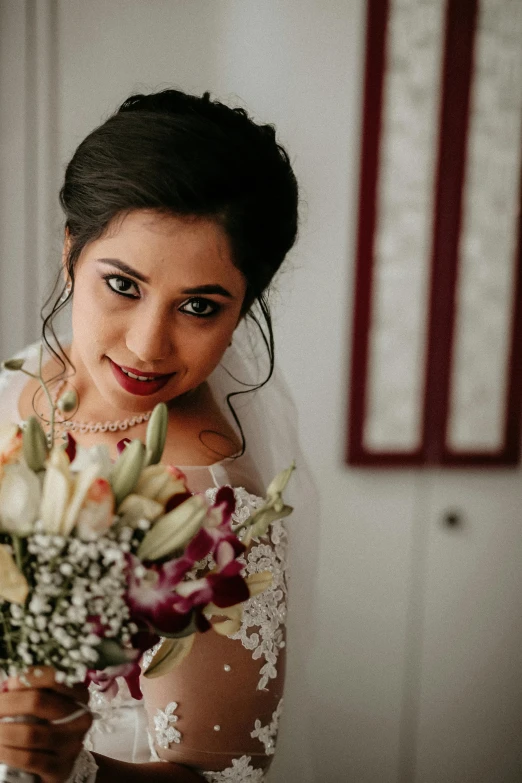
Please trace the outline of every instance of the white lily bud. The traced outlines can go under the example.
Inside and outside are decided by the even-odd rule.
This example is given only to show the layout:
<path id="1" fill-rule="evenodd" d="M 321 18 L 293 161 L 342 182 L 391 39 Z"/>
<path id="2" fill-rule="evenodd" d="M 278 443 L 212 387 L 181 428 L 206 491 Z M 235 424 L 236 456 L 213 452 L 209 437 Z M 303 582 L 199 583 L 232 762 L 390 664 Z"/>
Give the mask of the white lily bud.
<path id="1" fill-rule="evenodd" d="M 21 536 L 28 536 L 32 531 L 39 512 L 41 493 L 40 483 L 36 475 L 23 463 L 15 463 L 6 466 L 3 479 L 0 485 L 0 529 Z"/>
<path id="2" fill-rule="evenodd" d="M 1 363 L 2 369 L 13 371 L 19 371 L 23 366 L 26 360 L 20 359 L 9 359 Z"/>

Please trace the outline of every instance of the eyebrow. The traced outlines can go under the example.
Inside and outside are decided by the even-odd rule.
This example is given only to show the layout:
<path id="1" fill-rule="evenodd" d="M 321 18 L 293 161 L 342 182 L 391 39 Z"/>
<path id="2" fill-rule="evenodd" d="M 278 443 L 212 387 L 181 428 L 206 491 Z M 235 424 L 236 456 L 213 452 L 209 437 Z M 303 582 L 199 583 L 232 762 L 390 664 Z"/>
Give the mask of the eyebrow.
<path id="1" fill-rule="evenodd" d="M 232 293 L 219 284 L 205 284 L 198 286 L 184 289 L 181 293 L 188 295 L 216 294 L 231 299 L 235 298 Z M 112 266 L 118 269 L 125 274 L 133 277 L 146 284 L 150 283 L 150 279 L 137 271 L 125 263 L 118 259 L 108 258 L 97 258 L 96 262 Z"/>
<path id="2" fill-rule="evenodd" d="M 96 261 L 103 264 L 112 266 L 118 269 L 125 274 L 129 275 L 144 283 L 150 283 L 150 279 L 123 262 L 121 260 L 112 258 L 97 258 Z"/>
<path id="3" fill-rule="evenodd" d="M 185 289 L 181 292 L 187 295 L 210 294 L 218 294 L 222 296 L 227 298 L 234 299 L 233 294 L 219 284 L 207 284 L 191 288 Z"/>

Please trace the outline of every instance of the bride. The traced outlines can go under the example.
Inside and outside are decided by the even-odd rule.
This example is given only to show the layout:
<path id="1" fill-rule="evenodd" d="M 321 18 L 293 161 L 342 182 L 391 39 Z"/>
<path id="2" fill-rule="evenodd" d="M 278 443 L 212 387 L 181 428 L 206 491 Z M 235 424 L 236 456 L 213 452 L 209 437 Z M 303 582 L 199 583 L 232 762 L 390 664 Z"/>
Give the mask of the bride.
<path id="1" fill-rule="evenodd" d="M 71 433 L 80 445 L 106 444 L 115 459 L 118 442 L 124 437 L 144 439 L 148 415 L 159 401 L 169 404 L 169 424 L 163 461 L 182 467 L 192 491 L 206 492 L 211 499 L 221 484 L 235 487 L 237 523 L 245 519 L 258 501 L 268 476 L 255 464 L 267 459 L 262 430 L 269 425 L 252 401 L 273 370 L 273 335 L 265 291 L 295 240 L 297 225 L 297 184 L 286 152 L 276 141 L 273 127 L 255 124 L 245 112 L 203 97 L 167 90 L 156 94 L 133 96 L 80 144 L 67 168 L 60 196 L 66 219 L 63 258 L 63 288 L 44 322 L 44 339 L 49 349 L 43 373 L 55 397 L 69 387 L 77 391 L 78 409 L 59 424 L 58 431 Z M 35 671 L 28 685 L 12 679 L 0 697 L 0 762 L 36 775 L 45 783 L 108 781 L 262 781 L 274 751 L 283 690 L 285 598 L 285 534 L 281 523 L 275 523 L 270 538 L 255 541 L 244 558 L 247 571 L 272 569 L 273 587 L 247 603 L 241 630 L 231 638 L 211 633 L 199 635 L 190 656 L 168 675 L 150 681 L 142 678 L 143 702 L 134 701 L 123 684 L 112 702 L 94 688 L 70 690 L 56 683 L 50 671 Z M 36 412 L 45 422 L 48 410 L 35 382 L 22 375 L 0 375 L 0 417 L 22 420 Z M 55 340 L 52 318 L 69 303 L 72 308 L 72 339 Z M 246 325 L 256 324 L 269 360 L 264 363 Z M 1 719 L 33 714 L 43 722 L 34 724 Z M 23 352 L 28 366 L 38 362 L 36 345 Z M 89 699 L 90 712 L 77 707 Z M 277 454 L 267 456 L 278 470 Z"/>

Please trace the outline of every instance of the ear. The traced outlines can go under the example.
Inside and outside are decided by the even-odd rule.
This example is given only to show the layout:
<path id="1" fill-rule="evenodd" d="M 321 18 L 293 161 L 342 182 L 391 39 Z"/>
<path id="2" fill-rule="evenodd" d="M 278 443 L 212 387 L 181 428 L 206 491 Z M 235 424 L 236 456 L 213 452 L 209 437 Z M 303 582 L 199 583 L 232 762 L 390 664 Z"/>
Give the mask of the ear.
<path id="1" fill-rule="evenodd" d="M 66 285 L 68 283 L 69 279 L 67 268 L 67 261 L 69 254 L 72 242 L 69 230 L 66 226 L 63 246 L 62 253 L 62 271 Z"/>

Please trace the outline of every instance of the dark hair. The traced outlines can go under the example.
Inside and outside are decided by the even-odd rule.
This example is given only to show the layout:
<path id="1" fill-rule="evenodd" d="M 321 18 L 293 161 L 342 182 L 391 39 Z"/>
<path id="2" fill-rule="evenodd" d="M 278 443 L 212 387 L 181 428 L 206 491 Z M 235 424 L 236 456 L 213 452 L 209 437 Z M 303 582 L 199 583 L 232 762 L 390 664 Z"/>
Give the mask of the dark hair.
<path id="1" fill-rule="evenodd" d="M 225 230 L 229 239 L 234 263 L 244 275 L 247 285 L 243 311 L 259 325 L 270 359 L 269 373 L 262 385 L 271 377 L 274 361 L 274 341 L 266 290 L 296 238 L 297 222 L 298 186 L 287 153 L 277 141 L 274 126 L 256 124 L 243 109 L 229 107 L 205 94 L 200 97 L 169 88 L 155 94 L 130 96 L 106 122 L 90 133 L 77 149 L 67 167 L 60 196 L 70 240 L 67 269 L 72 285 L 72 292 L 56 300 L 53 295 L 46 304 L 53 307 L 44 320 L 44 339 L 55 354 L 46 336 L 48 331 L 56 338 L 52 325 L 53 318 L 67 303 L 74 288 L 75 266 L 84 247 L 101 236 L 113 219 L 136 209 L 153 209 L 167 214 L 208 217 L 215 219 Z"/>

